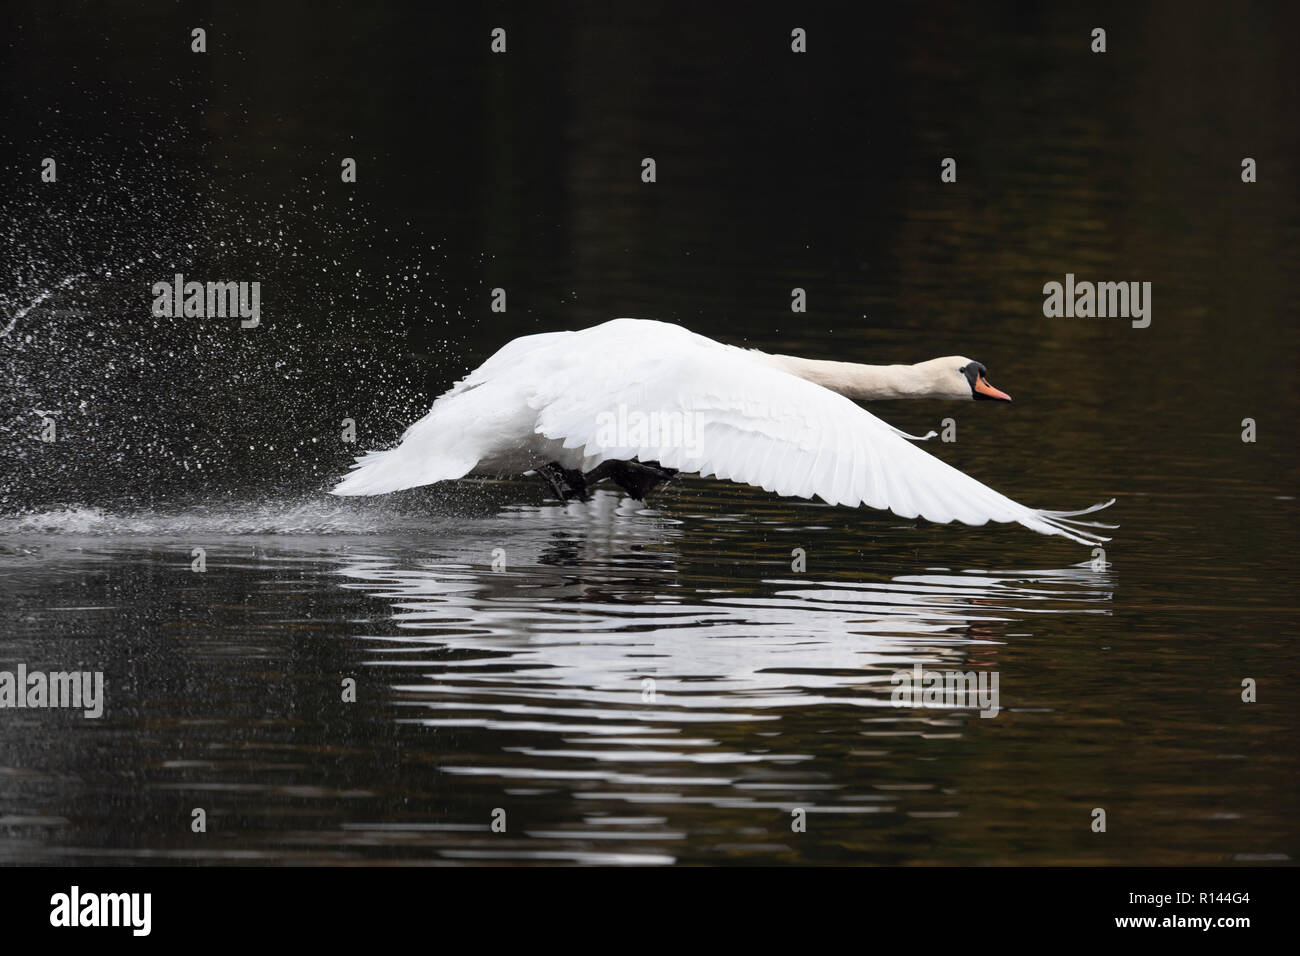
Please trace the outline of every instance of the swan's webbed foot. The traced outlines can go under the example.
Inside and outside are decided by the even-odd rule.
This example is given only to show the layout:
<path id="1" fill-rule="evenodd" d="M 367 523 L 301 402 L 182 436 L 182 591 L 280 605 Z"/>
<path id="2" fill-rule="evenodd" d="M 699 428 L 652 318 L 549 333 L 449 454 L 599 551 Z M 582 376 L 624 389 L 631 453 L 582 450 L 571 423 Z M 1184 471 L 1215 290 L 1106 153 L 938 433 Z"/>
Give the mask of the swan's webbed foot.
<path id="1" fill-rule="evenodd" d="M 627 495 L 640 502 L 660 484 L 669 480 L 677 474 L 677 470 L 663 467 L 656 461 L 647 462 L 606 460 L 582 477 L 587 484 L 593 484 L 607 478 L 619 485 Z"/>
<path id="2" fill-rule="evenodd" d="M 590 498 L 588 483 L 580 470 L 566 469 L 557 463 L 553 462 L 535 469 L 550 485 L 559 499 L 566 502 L 575 499 L 586 501 Z"/>

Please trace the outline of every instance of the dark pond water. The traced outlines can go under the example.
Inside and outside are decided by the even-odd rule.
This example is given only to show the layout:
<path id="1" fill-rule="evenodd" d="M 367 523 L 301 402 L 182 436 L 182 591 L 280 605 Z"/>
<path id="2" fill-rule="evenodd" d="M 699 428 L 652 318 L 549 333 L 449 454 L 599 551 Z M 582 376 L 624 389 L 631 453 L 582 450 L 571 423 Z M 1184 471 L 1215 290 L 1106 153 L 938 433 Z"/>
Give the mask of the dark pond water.
<path id="1" fill-rule="evenodd" d="M 858 17 L 847 8 L 779 14 L 667 4 L 349 10 L 342 5 L 267 5 L 254 15 L 124 3 L 85 5 L 75 17 L 21 2 L 2 44 L 0 263 L 0 670 L 104 672 L 104 716 L 0 708 L 0 863 L 400 862 L 1246 864 L 1297 859 L 1296 534 L 1298 376 L 1295 13 L 1280 5 L 1221 10 L 935 5 Z M 958 440 L 929 450 L 1019 501 L 1062 509 L 1117 498 L 1106 554 L 1013 527 L 937 526 L 687 477 L 641 505 L 605 491 L 588 504 L 558 505 L 530 480 L 470 481 L 365 501 L 323 494 L 358 448 L 339 439 L 349 417 L 362 447 L 386 447 L 439 391 L 516 334 L 591 325 L 622 314 L 675 321 L 727 341 L 814 357 L 886 363 L 962 353 L 984 362 L 1013 405 L 902 403 L 872 410 L 914 433 L 954 418 Z M 174 276 L 262 281 L 262 324 L 151 317 L 151 284 Z M 1153 283 L 1151 321 L 1044 317 L 1042 285 L 1065 277 Z M 1000 708 L 893 706 L 894 677 L 915 667 L 997 677 Z M 207 22 L 208 53 L 189 52 L 189 29 Z M 486 52 L 492 27 L 508 28 L 507 55 Z M 789 53 L 791 27 L 807 27 L 809 53 Z M 790 313 L 791 288 L 807 289 L 808 314 Z M 958 182 L 939 182 L 942 157 L 958 159 Z M 340 182 L 341 157 L 358 159 L 357 183 Z M 1097 25 L 1108 28 L 1108 53 L 1087 49 Z M 1257 159 L 1258 183 L 1241 182 L 1242 157 Z M 657 159 L 658 182 L 640 182 L 643 157 Z M 507 313 L 488 309 L 496 287 L 508 290 Z M 39 180 L 45 156 L 57 159 L 57 182 Z"/>

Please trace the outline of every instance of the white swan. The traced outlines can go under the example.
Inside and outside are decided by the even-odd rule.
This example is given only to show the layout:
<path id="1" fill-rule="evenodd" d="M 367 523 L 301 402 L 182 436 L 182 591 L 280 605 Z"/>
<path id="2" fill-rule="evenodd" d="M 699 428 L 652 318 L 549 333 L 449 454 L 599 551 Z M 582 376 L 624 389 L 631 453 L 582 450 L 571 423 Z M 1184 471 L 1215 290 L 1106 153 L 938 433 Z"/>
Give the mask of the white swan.
<path id="1" fill-rule="evenodd" d="M 1029 529 L 1091 545 L 1108 540 L 1082 527 L 1114 527 L 1075 519 L 1110 505 L 1113 500 L 1079 511 L 1037 511 L 1013 501 L 916 447 L 906 435 L 855 404 L 853 400 L 916 398 L 1011 400 L 986 382 L 984 365 L 961 357 L 940 358 L 915 365 L 874 366 L 793 358 L 725 345 L 670 323 L 621 318 L 581 331 L 543 333 L 516 338 L 435 401 L 429 413 L 406 430 L 397 448 L 365 454 L 332 492 L 337 495 L 375 495 L 470 475 L 543 474 L 561 497 L 586 496 L 587 486 L 609 477 L 638 499 L 678 471 L 743 482 L 786 496 L 821 498 L 831 504 L 887 509 L 904 518 L 924 517 L 938 523 L 1017 522 Z"/>

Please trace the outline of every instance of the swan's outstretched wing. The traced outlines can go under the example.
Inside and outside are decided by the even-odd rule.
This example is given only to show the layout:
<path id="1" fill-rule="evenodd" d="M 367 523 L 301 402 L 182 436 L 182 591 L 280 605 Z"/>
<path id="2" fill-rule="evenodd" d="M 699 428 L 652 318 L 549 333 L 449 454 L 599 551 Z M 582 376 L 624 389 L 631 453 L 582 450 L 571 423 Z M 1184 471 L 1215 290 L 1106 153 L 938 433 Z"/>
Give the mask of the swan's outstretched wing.
<path id="1" fill-rule="evenodd" d="M 532 467 L 531 458 L 571 449 L 572 465 L 588 470 L 606 459 L 655 461 L 675 469 L 751 484 L 786 496 L 819 497 L 830 503 L 886 509 L 904 517 L 980 525 L 989 521 L 1017 522 L 1033 530 L 1091 544 L 1109 540 L 1085 528 L 1110 526 L 1073 520 L 1106 505 L 1073 512 L 1034 510 L 1007 498 L 911 444 L 908 437 L 844 397 L 764 362 L 762 358 L 670 324 L 646 320 L 618 319 L 578 332 L 543 333 L 514 340 L 436 401 L 429 414 L 408 428 L 399 447 L 360 457 L 353 471 L 333 490 L 336 495 L 378 494 L 463 476 L 486 462 Z"/>
<path id="2" fill-rule="evenodd" d="M 754 359 L 744 351 L 663 323 L 616 320 L 537 352 L 548 372 L 537 381 L 527 402 L 536 410 L 536 432 L 583 452 L 586 468 L 606 459 L 657 461 L 667 467 L 750 484 L 785 496 L 819 497 L 831 504 L 866 505 L 908 518 L 920 516 L 938 523 L 1018 522 L 1029 529 L 1090 545 L 1109 540 L 1083 528 L 1109 526 L 1073 520 L 1111 503 L 1073 512 L 1038 510 L 1019 504 L 915 446 L 897 430 L 843 396 Z M 603 330 L 577 347 L 575 340 Z"/>

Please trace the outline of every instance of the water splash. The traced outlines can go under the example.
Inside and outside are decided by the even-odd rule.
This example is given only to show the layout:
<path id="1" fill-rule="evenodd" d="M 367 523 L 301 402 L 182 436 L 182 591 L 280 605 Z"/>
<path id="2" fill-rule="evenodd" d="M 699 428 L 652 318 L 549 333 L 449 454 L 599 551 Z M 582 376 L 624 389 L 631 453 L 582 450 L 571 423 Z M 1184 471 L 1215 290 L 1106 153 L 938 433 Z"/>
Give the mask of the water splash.
<path id="1" fill-rule="evenodd" d="M 445 252 L 414 226 L 397 236 L 371 218 L 364 204 L 326 184 L 305 184 L 288 194 L 270 189 L 259 172 L 217 175 L 202 157 L 171 155 L 164 147 L 181 133 L 174 118 L 135 142 L 84 140 L 76 144 L 81 160 L 76 183 L 0 196 L 0 242 L 12 252 L 0 262 L 0 371 L 7 385 L 0 407 L 0 514 L 44 509 L 115 508 L 125 500 L 140 503 L 229 494 L 307 493 L 344 474 L 358 449 L 387 446 L 464 368 L 465 337 L 474 324 L 451 303 L 465 295 L 449 294 Z M 264 323 L 256 330 L 241 330 L 238 320 L 160 317 L 152 314 L 152 285 L 180 273 L 196 281 L 261 281 Z M 57 441 L 44 441 L 32 409 L 46 410 L 57 423 Z M 355 422 L 356 444 L 344 440 L 344 420 Z"/>
<path id="2" fill-rule="evenodd" d="M 15 312 L 9 322 L 0 332 L 0 338 L 7 337 L 17 324 L 30 312 L 41 305 L 52 296 L 68 288 L 75 282 L 85 277 L 85 273 L 77 273 L 62 280 L 53 287 L 42 292 L 30 303 Z"/>
<path id="3" fill-rule="evenodd" d="M 445 532 L 453 522 L 463 520 L 463 509 L 455 499 L 445 499 L 442 510 L 432 510 L 425 504 L 416 505 L 408 501 L 381 500 L 354 502 L 322 497 L 270 499 L 245 503 L 219 502 L 170 508 L 164 507 L 133 510 L 86 506 L 39 509 L 0 518 L 0 536 L 14 535 L 127 536 L 174 537 L 261 535 L 324 535 L 415 534 Z"/>

